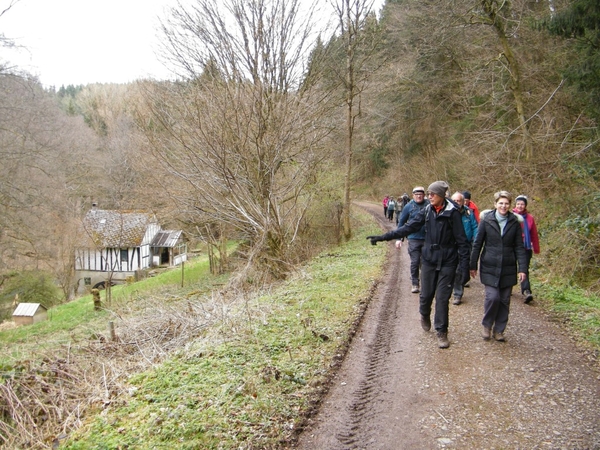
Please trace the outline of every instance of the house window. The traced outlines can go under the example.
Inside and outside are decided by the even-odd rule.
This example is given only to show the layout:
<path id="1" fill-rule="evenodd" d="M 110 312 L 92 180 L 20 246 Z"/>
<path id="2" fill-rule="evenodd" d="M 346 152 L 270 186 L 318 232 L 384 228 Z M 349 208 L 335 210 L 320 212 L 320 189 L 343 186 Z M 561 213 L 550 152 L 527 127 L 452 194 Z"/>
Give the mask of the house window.
<path id="1" fill-rule="evenodd" d="M 123 262 L 127 263 L 128 261 L 128 250 L 126 249 L 121 249 L 120 252 L 120 261 Z"/>

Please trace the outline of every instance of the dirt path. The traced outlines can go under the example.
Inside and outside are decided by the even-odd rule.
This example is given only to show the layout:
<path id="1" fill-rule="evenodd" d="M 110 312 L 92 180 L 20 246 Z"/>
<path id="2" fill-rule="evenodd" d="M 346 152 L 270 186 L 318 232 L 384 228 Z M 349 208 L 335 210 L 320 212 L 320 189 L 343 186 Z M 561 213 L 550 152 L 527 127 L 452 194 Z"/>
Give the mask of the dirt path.
<path id="1" fill-rule="evenodd" d="M 317 414 L 299 439 L 298 449 L 429 449 L 446 448 L 469 449 L 600 449 L 600 373 L 597 362 L 587 357 L 563 331 L 535 303 L 525 306 L 519 293 L 513 293 L 506 343 L 482 340 L 480 336 L 483 290 L 478 280 L 471 280 L 471 287 L 465 289 L 464 303 L 458 306 L 450 305 L 449 350 L 438 349 L 434 332 L 424 332 L 419 325 L 418 294 L 410 294 L 409 259 L 405 245 L 399 251 L 388 242 L 389 261 L 385 275 L 367 311 L 346 358 Z M 384 220 L 380 205 L 358 204 L 373 214 L 385 229 L 391 228 L 391 223 Z M 384 252 L 387 243 L 380 243 Z"/>

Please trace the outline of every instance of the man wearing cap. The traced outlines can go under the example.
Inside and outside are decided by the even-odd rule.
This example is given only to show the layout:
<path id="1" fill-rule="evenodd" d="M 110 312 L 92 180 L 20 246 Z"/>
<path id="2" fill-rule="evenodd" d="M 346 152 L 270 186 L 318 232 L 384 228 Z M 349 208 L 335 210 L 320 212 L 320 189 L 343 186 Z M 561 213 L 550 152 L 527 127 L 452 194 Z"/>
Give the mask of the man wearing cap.
<path id="1" fill-rule="evenodd" d="M 394 230 L 379 236 L 367 236 L 373 246 L 380 241 L 387 241 L 405 237 L 425 227 L 425 239 L 422 252 L 421 289 L 419 310 L 421 315 L 421 327 L 428 332 L 432 326 L 430 317 L 434 296 L 436 301 L 435 305 L 434 326 L 437 333 L 439 348 L 449 348 L 448 333 L 449 300 L 452 294 L 455 276 L 459 265 L 463 283 L 467 282 L 470 278 L 469 267 L 469 244 L 464 229 L 461 216 L 454 203 L 445 198 L 449 187 L 445 181 L 436 181 L 429 186 L 427 192 L 430 205 L 423 209 L 410 221 Z"/>
<path id="2" fill-rule="evenodd" d="M 412 233 L 407 236 L 408 244 L 408 251 L 411 261 L 410 266 L 410 270 L 412 286 L 411 293 L 419 293 L 420 289 L 420 279 L 419 275 L 421 263 L 422 248 L 425 241 L 425 226 L 416 232 Z M 429 203 L 425 196 L 425 189 L 421 186 L 417 186 L 412 190 L 413 198 L 403 209 L 399 219 L 398 226 L 401 227 L 421 212 Z M 397 241 L 396 246 L 399 249 L 401 245 L 401 241 Z"/>
<path id="3" fill-rule="evenodd" d="M 476 204 L 471 199 L 471 194 L 468 190 L 463 192 L 464 200 L 464 205 L 473 210 L 476 221 L 479 223 L 480 217 L 480 213 L 478 208 Z"/>

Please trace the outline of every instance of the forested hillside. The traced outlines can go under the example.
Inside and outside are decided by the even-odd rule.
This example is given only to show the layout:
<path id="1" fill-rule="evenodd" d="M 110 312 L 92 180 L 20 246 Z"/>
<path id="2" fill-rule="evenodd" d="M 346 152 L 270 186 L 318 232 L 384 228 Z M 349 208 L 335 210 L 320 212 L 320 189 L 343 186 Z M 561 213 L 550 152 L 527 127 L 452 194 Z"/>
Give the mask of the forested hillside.
<path id="1" fill-rule="evenodd" d="M 126 85 L 96 85 L 43 88 L 36 79 L 3 61 L 0 70 L 0 154 L 0 269 L 5 287 L 17 271 L 42 271 L 59 282 L 64 299 L 69 299 L 76 284 L 72 263 L 75 230 L 93 200 L 103 208 L 148 209 L 155 212 L 163 225 L 183 228 L 192 242 L 237 238 L 246 242 L 241 251 L 245 263 L 235 282 L 242 284 L 284 278 L 294 264 L 314 254 L 323 243 L 334 243 L 349 236 L 348 201 L 359 198 L 379 200 L 386 194 L 397 195 L 440 178 L 448 181 L 452 190 L 470 190 L 480 207 L 490 207 L 493 192 L 503 189 L 528 195 L 543 238 L 543 253 L 537 262 L 554 280 L 600 291 L 599 181 L 598 100 L 599 9 L 595 1 L 388 0 L 380 11 L 369 11 L 369 1 L 338 1 L 332 29 L 318 31 L 313 17 L 302 14 L 296 1 L 279 11 L 289 20 L 272 22 L 267 3 L 234 2 L 241 14 L 230 15 L 218 2 L 199 0 L 194 8 L 173 10 L 163 19 L 164 53 L 179 70 L 179 81 L 142 80 Z M 2 291 L 4 303 L 13 300 L 15 289 Z M 9 37 L 2 36 L 2 46 L 12 45 Z"/>

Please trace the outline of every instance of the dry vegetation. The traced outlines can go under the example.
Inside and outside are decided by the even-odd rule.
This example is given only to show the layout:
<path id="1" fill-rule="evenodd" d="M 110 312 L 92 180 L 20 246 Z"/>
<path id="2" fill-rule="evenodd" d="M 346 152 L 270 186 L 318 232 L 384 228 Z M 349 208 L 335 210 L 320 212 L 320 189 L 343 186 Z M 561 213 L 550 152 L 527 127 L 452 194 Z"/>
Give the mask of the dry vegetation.
<path id="1" fill-rule="evenodd" d="M 30 359 L 19 362 L 3 373 L 4 382 L 0 384 L 1 414 L 5 419 L 0 421 L 0 432 L 5 448 L 45 448 L 44 443 L 57 443 L 82 425 L 82 421 L 91 413 L 103 410 L 128 391 L 127 379 L 133 374 L 141 372 L 159 364 L 174 351 L 183 348 L 189 343 L 207 334 L 210 328 L 214 335 L 216 324 L 229 328 L 235 328 L 238 321 L 245 321 L 244 312 L 239 312 L 241 295 L 228 300 L 215 292 L 211 296 L 203 298 L 194 297 L 182 298 L 176 296 L 146 297 L 133 305 L 125 306 L 112 312 L 119 318 L 113 339 L 108 331 L 94 333 L 86 340 L 66 344 Z M 135 312 L 129 309 L 135 305 Z"/>

